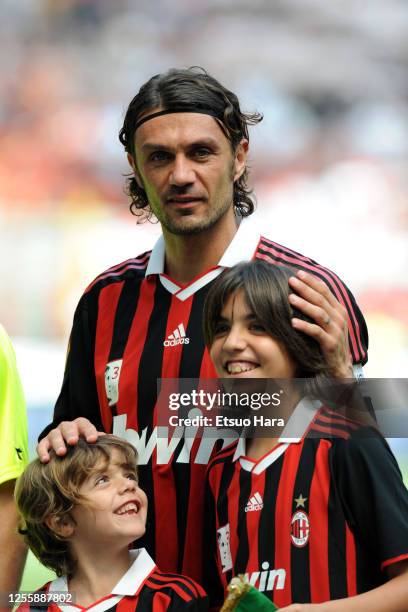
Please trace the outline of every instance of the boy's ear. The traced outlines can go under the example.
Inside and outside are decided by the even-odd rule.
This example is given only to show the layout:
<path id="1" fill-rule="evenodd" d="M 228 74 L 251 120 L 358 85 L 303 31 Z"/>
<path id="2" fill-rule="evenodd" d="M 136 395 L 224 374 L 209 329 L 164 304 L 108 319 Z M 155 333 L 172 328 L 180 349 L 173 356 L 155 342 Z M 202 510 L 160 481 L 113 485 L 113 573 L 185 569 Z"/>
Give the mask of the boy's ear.
<path id="1" fill-rule="evenodd" d="M 130 153 L 127 153 L 127 156 L 128 162 L 132 169 L 134 173 L 134 177 L 137 183 L 140 188 L 143 188 L 143 186 L 139 172 L 134 158 Z"/>
<path id="2" fill-rule="evenodd" d="M 67 514 L 63 516 L 53 515 L 48 516 L 45 520 L 45 522 L 49 529 L 59 536 L 64 538 L 68 538 L 72 536 L 74 532 L 75 528 L 75 524 L 71 517 Z"/>

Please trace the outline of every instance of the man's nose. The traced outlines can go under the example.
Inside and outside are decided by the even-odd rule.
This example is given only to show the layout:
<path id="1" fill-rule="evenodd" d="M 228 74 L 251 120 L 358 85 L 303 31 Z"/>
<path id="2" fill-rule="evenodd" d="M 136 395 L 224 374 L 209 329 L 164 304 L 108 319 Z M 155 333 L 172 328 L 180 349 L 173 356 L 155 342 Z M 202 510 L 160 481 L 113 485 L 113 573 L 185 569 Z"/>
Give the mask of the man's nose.
<path id="1" fill-rule="evenodd" d="M 175 158 L 173 164 L 171 172 L 170 179 L 171 184 L 177 186 L 181 186 L 193 183 L 195 179 L 195 175 L 192 162 L 183 154 L 178 154 Z"/>

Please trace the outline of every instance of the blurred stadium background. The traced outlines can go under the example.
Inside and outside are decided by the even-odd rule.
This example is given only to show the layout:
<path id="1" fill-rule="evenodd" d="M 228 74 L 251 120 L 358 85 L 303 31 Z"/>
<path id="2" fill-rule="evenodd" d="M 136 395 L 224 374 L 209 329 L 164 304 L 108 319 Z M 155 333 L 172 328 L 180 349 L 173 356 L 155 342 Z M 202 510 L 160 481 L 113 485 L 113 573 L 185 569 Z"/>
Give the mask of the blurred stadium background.
<path id="1" fill-rule="evenodd" d="M 264 121 L 251 131 L 251 179 L 258 197 L 258 213 L 275 240 L 306 253 L 337 271 L 353 290 L 366 316 L 370 332 L 370 357 L 364 375 L 375 377 L 406 377 L 408 358 L 407 196 L 408 108 L 408 9 L 405 0 L 340 1 L 308 0 L 153 0 L 147 3 L 122 0 L 2 0 L 0 75 L 0 320 L 13 338 L 28 404 L 31 449 L 50 416 L 61 383 L 66 346 L 74 308 L 85 286 L 104 268 L 150 248 L 159 233 L 158 225 L 140 224 L 130 215 L 123 187 L 127 166 L 117 135 L 128 102 L 147 78 L 168 68 L 201 65 L 240 95 L 244 109 L 264 112 Z M 32 589 L 45 580 L 43 570 L 29 561 L 22 588 Z M 408 465 L 407 441 L 391 440 L 403 468 Z"/>

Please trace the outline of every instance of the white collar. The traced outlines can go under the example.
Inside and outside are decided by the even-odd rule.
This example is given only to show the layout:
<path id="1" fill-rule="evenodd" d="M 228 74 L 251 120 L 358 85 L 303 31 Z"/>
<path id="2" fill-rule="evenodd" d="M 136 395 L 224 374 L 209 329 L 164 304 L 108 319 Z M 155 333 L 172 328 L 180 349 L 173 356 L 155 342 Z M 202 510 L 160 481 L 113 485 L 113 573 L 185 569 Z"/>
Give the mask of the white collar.
<path id="1" fill-rule="evenodd" d="M 201 288 L 210 282 L 221 273 L 224 268 L 231 267 L 242 261 L 247 261 L 252 259 L 256 251 L 260 238 L 260 234 L 258 224 L 249 218 L 244 218 L 239 225 L 237 231 L 220 260 L 217 267 L 205 272 L 196 279 L 190 284 L 183 288 L 167 277 L 163 276 L 165 263 L 165 243 L 163 235 L 157 241 L 151 253 L 145 275 L 160 275 L 160 279 L 164 287 L 171 293 L 175 295 L 183 301 L 192 295 Z"/>
<path id="2" fill-rule="evenodd" d="M 128 551 L 133 561 L 131 566 L 118 582 L 112 589 L 111 593 L 94 605 L 88 606 L 93 612 L 103 612 L 117 603 L 123 596 L 132 596 L 136 595 L 146 579 L 156 566 L 150 556 L 144 548 Z M 48 592 L 59 592 L 64 593 L 68 592 L 68 585 L 67 576 L 62 576 L 52 581 L 49 588 Z M 58 607 L 65 612 L 76 610 L 84 610 L 81 606 L 74 605 L 59 605 Z"/>
<path id="3" fill-rule="evenodd" d="M 323 406 L 320 401 L 305 397 L 300 400 L 291 415 L 278 441 L 278 446 L 274 447 L 267 455 L 258 462 L 246 457 L 246 438 L 240 438 L 232 461 L 240 460 L 241 467 L 256 474 L 261 473 L 281 456 L 291 444 L 298 444 L 304 437 L 317 412 Z"/>

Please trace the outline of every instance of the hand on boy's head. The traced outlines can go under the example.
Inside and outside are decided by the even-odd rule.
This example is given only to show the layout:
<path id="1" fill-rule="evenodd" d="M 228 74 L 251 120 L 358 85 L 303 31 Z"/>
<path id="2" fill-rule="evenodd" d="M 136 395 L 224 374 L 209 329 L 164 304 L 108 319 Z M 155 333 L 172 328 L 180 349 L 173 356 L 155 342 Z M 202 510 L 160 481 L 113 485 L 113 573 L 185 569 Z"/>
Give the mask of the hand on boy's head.
<path id="1" fill-rule="evenodd" d="M 314 276 L 303 271 L 299 271 L 296 276 L 289 278 L 290 287 L 296 292 L 289 295 L 290 304 L 315 321 L 314 324 L 298 318 L 292 318 L 292 324 L 294 328 L 307 334 L 315 339 L 319 344 L 333 376 L 339 378 L 349 378 L 353 377 L 352 361 L 349 349 L 348 338 L 348 321 L 346 309 L 337 300 L 325 284 Z"/>
<path id="2" fill-rule="evenodd" d="M 106 434 L 103 432 L 98 432 L 95 426 L 86 418 L 80 417 L 72 421 L 66 421 L 59 424 L 58 427 L 50 431 L 47 436 L 42 439 L 37 446 L 37 453 L 41 461 L 45 463 L 50 460 L 49 450 L 53 450 L 58 456 L 64 456 L 67 451 L 66 444 L 71 445 L 76 445 L 81 435 L 89 443 L 96 442 L 99 436 Z"/>

